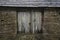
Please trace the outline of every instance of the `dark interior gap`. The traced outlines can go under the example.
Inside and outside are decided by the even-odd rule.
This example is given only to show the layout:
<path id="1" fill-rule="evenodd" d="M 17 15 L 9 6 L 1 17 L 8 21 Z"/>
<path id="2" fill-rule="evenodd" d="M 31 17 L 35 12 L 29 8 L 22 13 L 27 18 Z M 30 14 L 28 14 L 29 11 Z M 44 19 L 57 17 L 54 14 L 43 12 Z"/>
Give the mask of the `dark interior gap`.
<path id="1" fill-rule="evenodd" d="M 41 27 L 40 33 L 42 34 L 43 33 L 43 29 L 44 19 L 44 9 L 43 7 L 41 11 L 42 18 L 41 22 L 42 20 Z"/>

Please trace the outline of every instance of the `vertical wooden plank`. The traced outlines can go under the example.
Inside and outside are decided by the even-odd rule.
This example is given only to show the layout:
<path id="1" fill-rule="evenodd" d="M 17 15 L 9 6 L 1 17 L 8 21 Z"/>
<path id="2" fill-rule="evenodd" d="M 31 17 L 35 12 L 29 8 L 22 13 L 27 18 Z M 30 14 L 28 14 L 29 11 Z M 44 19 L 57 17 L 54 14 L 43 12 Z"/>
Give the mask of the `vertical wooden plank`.
<path id="1" fill-rule="evenodd" d="M 33 28 L 32 32 L 35 33 L 40 31 L 41 29 L 41 12 L 33 11 L 32 12 L 32 28 Z"/>
<path id="2" fill-rule="evenodd" d="M 28 31 L 29 33 L 30 28 L 30 24 L 29 26 L 30 20 L 30 13 L 28 12 L 19 12 L 18 15 L 18 21 L 19 31 L 27 33 Z"/>
<path id="3" fill-rule="evenodd" d="M 32 33 L 34 33 L 34 16 L 35 18 L 34 13 L 32 10 L 31 15 L 31 25 L 32 29 L 31 27 Z"/>
<path id="4" fill-rule="evenodd" d="M 21 21 L 22 13 L 20 12 L 18 12 L 18 31 L 22 32 L 20 31 L 22 31 L 21 28 Z"/>

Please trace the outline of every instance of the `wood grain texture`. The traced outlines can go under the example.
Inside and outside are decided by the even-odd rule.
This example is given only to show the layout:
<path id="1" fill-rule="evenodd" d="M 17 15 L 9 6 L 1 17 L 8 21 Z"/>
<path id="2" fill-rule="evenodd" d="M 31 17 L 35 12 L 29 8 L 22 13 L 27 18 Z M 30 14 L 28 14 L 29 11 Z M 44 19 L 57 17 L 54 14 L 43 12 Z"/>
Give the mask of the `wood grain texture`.
<path id="1" fill-rule="evenodd" d="M 29 26 L 30 20 L 30 16 L 29 12 L 18 12 L 18 21 L 19 31 L 25 32 L 25 33 L 29 32 L 29 30 L 30 24 Z"/>
<path id="2" fill-rule="evenodd" d="M 18 28 L 20 32 L 29 33 L 29 32 L 36 33 L 41 30 L 41 19 L 42 21 L 41 16 L 41 12 L 33 11 L 28 12 L 30 11 L 25 11 L 23 12 L 18 12 Z"/>
<path id="3" fill-rule="evenodd" d="M 35 33 L 41 30 L 41 12 L 32 11 L 32 20 L 31 18 L 32 22 L 32 26 L 33 30 L 32 28 L 33 33 Z"/>

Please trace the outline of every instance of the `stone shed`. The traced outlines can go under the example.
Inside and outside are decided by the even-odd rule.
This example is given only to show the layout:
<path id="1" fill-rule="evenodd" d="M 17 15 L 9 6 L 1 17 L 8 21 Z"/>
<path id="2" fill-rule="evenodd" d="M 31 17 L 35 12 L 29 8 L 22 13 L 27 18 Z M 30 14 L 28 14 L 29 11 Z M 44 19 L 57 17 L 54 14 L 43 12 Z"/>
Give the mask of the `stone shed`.
<path id="1" fill-rule="evenodd" d="M 60 7 L 59 9 L 60 5 L 60 0 L 0 0 L 0 39 L 3 40 L 60 40 Z"/>

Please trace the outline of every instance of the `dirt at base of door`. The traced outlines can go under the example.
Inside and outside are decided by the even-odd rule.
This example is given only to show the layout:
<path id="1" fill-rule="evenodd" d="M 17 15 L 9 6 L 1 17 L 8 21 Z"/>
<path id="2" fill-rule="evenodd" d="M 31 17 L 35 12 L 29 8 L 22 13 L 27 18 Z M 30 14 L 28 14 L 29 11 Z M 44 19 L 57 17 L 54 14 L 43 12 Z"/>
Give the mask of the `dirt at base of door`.
<path id="1" fill-rule="evenodd" d="M 18 34 L 15 40 L 42 40 L 42 37 L 41 39 L 42 35 L 38 34 Z"/>
<path id="2" fill-rule="evenodd" d="M 24 34 L 26 33 L 20 34 L 21 33 L 17 34 L 16 38 L 14 39 L 17 40 L 60 40 L 60 37 L 57 37 L 57 35 L 50 34 L 46 35 L 42 34 Z"/>

